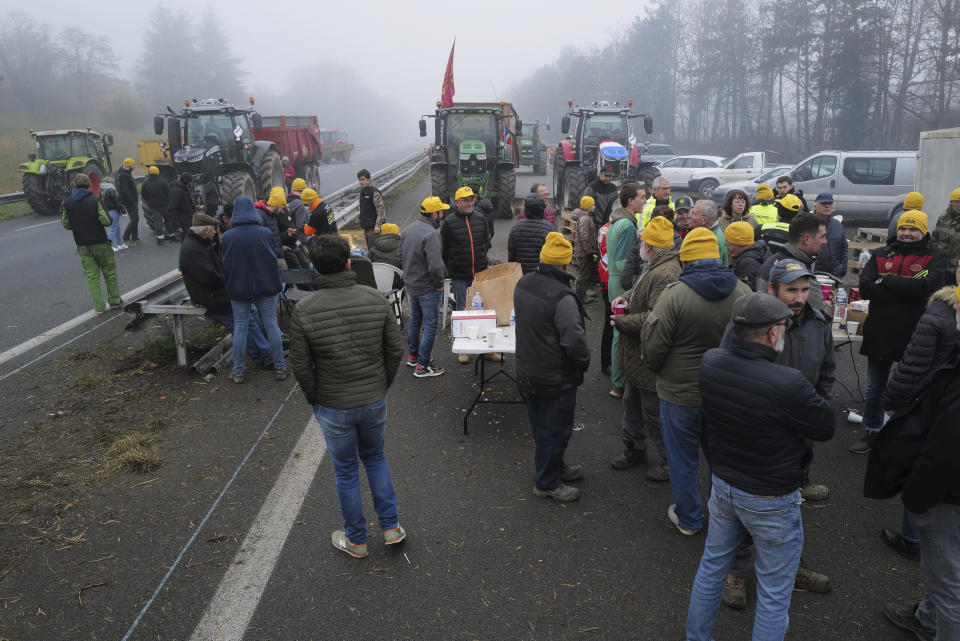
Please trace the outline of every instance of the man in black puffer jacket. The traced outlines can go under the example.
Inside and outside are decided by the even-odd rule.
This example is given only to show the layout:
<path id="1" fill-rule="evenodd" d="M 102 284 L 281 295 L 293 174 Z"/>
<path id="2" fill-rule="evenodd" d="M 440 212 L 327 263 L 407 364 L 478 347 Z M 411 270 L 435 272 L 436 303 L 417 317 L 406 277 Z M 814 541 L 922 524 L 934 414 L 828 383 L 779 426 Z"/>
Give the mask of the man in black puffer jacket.
<path id="1" fill-rule="evenodd" d="M 123 160 L 122 167 L 117 171 L 116 184 L 125 209 L 129 217 L 129 221 L 122 237 L 123 241 L 127 241 L 130 246 L 140 244 L 139 235 L 139 197 L 132 173 L 135 163 L 134 159 L 128 157 Z"/>
<path id="2" fill-rule="evenodd" d="M 580 490 L 565 484 L 583 478 L 582 465 L 565 465 L 564 454 L 572 432 L 577 391 L 590 360 L 590 349 L 586 342 L 583 305 L 570 288 L 571 275 L 566 273 L 573 254 L 573 247 L 559 232 L 550 232 L 541 248 L 539 267 L 521 278 L 515 289 L 517 380 L 525 395 L 528 414 L 535 443 L 535 466 L 534 495 L 564 502 L 578 500 Z"/>
<path id="3" fill-rule="evenodd" d="M 175 223 L 167 213 L 170 197 L 170 184 L 160 176 L 158 167 L 150 166 L 148 176 L 141 188 L 141 195 L 143 203 L 144 214 L 148 224 L 155 235 L 158 246 L 162 245 L 166 236 L 173 236 L 176 229 Z"/>
<path id="4" fill-rule="evenodd" d="M 787 631 L 789 606 L 803 545 L 800 487 L 803 483 L 804 465 L 810 455 L 803 438 L 822 441 L 833 437 L 834 414 L 831 402 L 820 394 L 799 370 L 772 362 L 783 347 L 785 323 L 793 316 L 787 305 L 766 293 L 752 293 L 735 301 L 732 316 L 736 333 L 729 348 L 709 349 L 702 358 L 699 379 L 712 480 L 707 539 L 691 595 L 686 627 L 686 639 L 709 639 L 726 575 L 739 544 L 751 534 L 756 547 L 759 590 L 754 626 L 754 637 L 782 638 Z"/>
<path id="5" fill-rule="evenodd" d="M 546 204 L 538 194 L 528 194 L 525 198 L 524 210 L 525 218 L 516 222 L 510 232 L 508 240 L 508 261 L 520 263 L 524 274 L 534 271 L 540 262 L 540 251 L 547 235 L 554 230 L 553 226 L 544 219 Z"/>
<path id="6" fill-rule="evenodd" d="M 194 180 L 190 173 L 183 173 L 171 187 L 169 192 L 168 215 L 171 219 L 167 226 L 168 233 L 166 239 L 171 241 L 174 237 L 169 231 L 171 224 L 175 225 L 174 232 L 182 241 L 192 222 L 192 217 L 196 210 L 190 191 L 190 186 Z"/>
<path id="7" fill-rule="evenodd" d="M 474 213 L 478 195 L 469 187 L 461 187 L 456 191 L 455 198 L 456 209 L 444 216 L 440 229 L 443 260 L 449 275 L 457 310 L 463 310 L 466 306 L 466 292 L 471 285 L 476 274 L 486 269 L 488 265 L 487 252 L 490 247 L 490 235 L 486 218 L 481 214 Z"/>

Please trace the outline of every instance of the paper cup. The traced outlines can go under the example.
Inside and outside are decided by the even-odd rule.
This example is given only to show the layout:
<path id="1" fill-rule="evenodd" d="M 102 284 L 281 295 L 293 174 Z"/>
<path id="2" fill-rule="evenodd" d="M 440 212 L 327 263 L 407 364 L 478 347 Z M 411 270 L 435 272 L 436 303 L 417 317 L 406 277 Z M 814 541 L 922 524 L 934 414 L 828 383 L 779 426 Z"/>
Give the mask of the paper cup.
<path id="1" fill-rule="evenodd" d="M 856 424 L 861 424 L 863 421 L 863 417 L 859 414 L 855 412 L 850 411 L 847 418 L 848 422 Z"/>
<path id="2" fill-rule="evenodd" d="M 472 340 L 476 340 L 478 336 L 479 331 L 479 327 L 475 325 L 470 325 L 466 327 L 467 335 L 468 339 Z"/>
<path id="3" fill-rule="evenodd" d="M 498 328 L 488 330 L 487 335 L 487 339 L 489 347 L 494 347 L 498 345 L 502 332 L 502 330 Z"/>
<path id="4" fill-rule="evenodd" d="M 620 304 L 612 306 L 612 311 L 614 315 L 621 315 L 625 313 L 626 307 L 625 305 Z"/>
<path id="5" fill-rule="evenodd" d="M 855 336 L 857 333 L 859 325 L 859 321 L 853 321 L 847 320 L 846 326 L 847 332 L 849 336 Z"/>

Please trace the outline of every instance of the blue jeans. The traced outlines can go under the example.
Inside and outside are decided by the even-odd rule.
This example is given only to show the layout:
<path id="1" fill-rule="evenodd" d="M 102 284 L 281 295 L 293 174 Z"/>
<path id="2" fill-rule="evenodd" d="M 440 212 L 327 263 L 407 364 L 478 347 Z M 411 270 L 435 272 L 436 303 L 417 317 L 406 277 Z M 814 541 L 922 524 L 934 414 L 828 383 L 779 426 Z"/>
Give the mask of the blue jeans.
<path id="1" fill-rule="evenodd" d="M 239 301 L 231 300 L 234 322 L 233 370 L 241 373 L 245 368 L 247 345 L 247 339 L 251 314 L 251 306 L 256 308 L 265 331 L 271 355 L 274 362 L 274 369 L 280 370 L 285 369 L 285 364 L 282 346 L 281 332 L 277 323 L 276 296 L 270 296 L 248 301 Z"/>
<path id="2" fill-rule="evenodd" d="M 561 484 L 560 475 L 565 468 L 564 454 L 572 434 L 577 391 L 576 386 L 555 395 L 526 394 L 526 405 L 532 433 L 535 444 L 535 488 L 546 491 L 553 490 Z"/>
<path id="3" fill-rule="evenodd" d="M 662 432 L 670 473 L 670 482 L 676 506 L 675 510 L 680 526 L 690 531 L 698 531 L 703 527 L 704 515 L 698 480 L 699 449 L 701 445 L 706 449 L 706 438 L 703 428 L 702 409 L 699 407 L 679 405 L 660 399 L 660 412 Z"/>
<path id="4" fill-rule="evenodd" d="M 337 490 L 347 538 L 355 545 L 365 544 L 367 535 L 360 488 L 358 460 L 363 462 L 381 529 L 385 531 L 398 527 L 397 501 L 388 464 L 384 452 L 384 437 L 387 412 L 387 402 L 385 397 L 375 403 L 347 409 L 334 409 L 314 404 L 314 414 L 323 431 L 328 451 L 334 467 Z"/>
<path id="5" fill-rule="evenodd" d="M 121 230 L 119 222 L 119 213 L 115 210 L 110 210 L 108 214 L 111 224 L 108 230 L 107 236 L 112 245 L 116 246 L 123 243 Z"/>
<path id="6" fill-rule="evenodd" d="M 923 596 L 915 613 L 915 618 L 926 627 L 936 630 L 936 639 L 944 641 L 960 639 L 960 556 L 957 552 L 960 547 L 960 506 L 940 502 L 924 514 L 910 513 L 918 532 L 921 549 L 921 575 L 927 592 Z"/>
<path id="7" fill-rule="evenodd" d="M 868 356 L 867 383 L 863 426 L 869 431 L 877 431 L 881 429 L 883 416 L 883 397 L 893 362 Z"/>
<path id="8" fill-rule="evenodd" d="M 408 326 L 408 353 L 417 356 L 418 364 L 425 367 L 431 362 L 431 355 L 438 327 L 438 315 L 442 291 L 434 291 L 417 297 L 409 296 L 410 316 Z M 423 334 L 420 338 L 421 323 L 423 327 Z"/>
<path id="9" fill-rule="evenodd" d="M 266 359 L 270 354 L 270 347 L 262 326 L 262 322 L 256 307 L 250 305 L 250 320 L 248 324 L 248 333 L 246 343 L 246 352 L 257 365 L 263 365 Z M 232 334 L 234 333 L 234 319 L 232 314 L 215 314 L 214 318 Z"/>
<path id="10" fill-rule="evenodd" d="M 461 311 L 467 308 L 467 303 L 466 299 L 467 289 L 472 285 L 473 279 L 466 280 L 462 279 L 451 279 L 451 288 L 455 301 L 455 307 L 456 311 Z"/>
<path id="11" fill-rule="evenodd" d="M 919 543 L 919 535 L 911 518 L 909 510 L 905 507 L 903 507 L 902 512 L 901 534 L 904 540 L 914 544 Z"/>
<path id="12" fill-rule="evenodd" d="M 724 584 L 738 547 L 748 534 L 752 536 L 756 551 L 757 601 L 752 641 L 778 641 L 783 639 L 789 624 L 789 607 L 804 540 L 801 512 L 802 501 L 799 488 L 787 495 L 763 497 L 744 492 L 713 475 L 709 511 L 709 526 L 704 550 L 692 590 L 686 625 L 686 641 L 712 641 L 711 630 L 715 621 Z"/>

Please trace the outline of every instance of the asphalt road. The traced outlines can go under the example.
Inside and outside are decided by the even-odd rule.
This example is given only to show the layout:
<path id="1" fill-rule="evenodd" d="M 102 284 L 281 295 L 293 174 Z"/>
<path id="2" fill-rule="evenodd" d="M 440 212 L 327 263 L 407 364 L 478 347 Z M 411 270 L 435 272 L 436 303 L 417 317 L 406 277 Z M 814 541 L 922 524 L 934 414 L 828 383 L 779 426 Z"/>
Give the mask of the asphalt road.
<path id="1" fill-rule="evenodd" d="M 91 309 L 92 305 L 71 234 L 60 226 L 58 218 L 51 216 L 28 216 L 0 222 L 0 254 L 5 273 L 0 282 L 0 329 L 0 352 Z M 177 267 L 179 244 L 173 242 L 158 247 L 151 238 L 145 222 L 141 215 L 140 236 L 144 244 L 116 253 L 116 259 L 121 292 L 127 292 Z M 320 166 L 322 188 L 332 191 L 356 181 L 356 172 L 362 168 L 376 171 L 420 149 L 422 145 L 418 141 L 381 147 L 359 149 L 353 154 L 349 163 L 333 163 Z"/>
<path id="2" fill-rule="evenodd" d="M 290 381 L 276 384 L 267 374 L 254 374 L 248 385 L 236 386 L 220 377 L 209 383 L 183 372 L 161 393 L 181 404 L 179 423 L 167 426 L 162 443 L 166 465 L 149 475 L 118 475 L 83 502 L 83 535 L 67 546 L 43 545 L 0 584 L 0 637 L 15 639 L 191 639 L 224 580 L 264 561 L 250 552 L 273 540 L 279 548 L 278 557 L 226 602 L 246 626 L 245 639 L 592 639 L 682 639 L 687 602 L 705 536 L 683 537 L 666 519 L 670 486 L 644 481 L 643 467 L 614 472 L 608 461 L 619 452 L 619 402 L 608 396 L 609 382 L 598 370 L 599 306 L 592 304 L 588 326 L 595 360 L 579 393 L 576 426 L 567 461 L 584 463 L 583 499 L 565 506 L 532 497 L 532 443 L 524 410 L 520 405 L 482 406 L 471 419 L 471 435 L 462 435 L 462 414 L 477 390 L 471 367 L 457 364 L 446 335 L 439 336 L 433 357 L 449 373 L 436 379 L 416 379 L 403 367 L 389 393 L 387 452 L 398 494 L 400 519 L 410 536 L 402 545 L 384 548 L 367 494 L 365 504 L 370 533 L 370 557 L 354 560 L 330 546 L 330 532 L 342 527 L 330 463 L 324 456 L 314 477 L 306 475 L 302 504 L 286 504 L 296 516 L 247 538 L 260 510 L 273 506 L 266 498 L 291 463 L 317 455 L 300 440 L 311 411 Z M 877 536 L 880 527 L 899 524 L 899 503 L 867 501 L 860 494 L 866 458 L 845 451 L 858 433 L 842 419 L 846 408 L 862 406 L 837 386 L 837 435 L 817 449 L 812 476 L 832 489 L 831 500 L 803 507 L 808 566 L 830 574 L 835 590 L 829 595 L 793 593 L 789 639 L 907 639 L 882 619 L 879 606 L 888 601 L 919 596 L 919 568 L 886 550 Z M 69 356 L 108 341 L 120 352 L 135 349 L 144 336 L 126 333 L 114 322 L 0 384 L 3 420 L 0 430 L 17 430 L 46 410 L 39 399 L 59 365 L 84 363 Z M 718 639 L 749 639 L 753 610 L 737 613 L 722 608 L 714 631 Z M 866 366 L 846 346 L 838 351 L 839 378 L 858 398 Z M 422 183 L 393 202 L 388 218 L 401 224 L 412 219 L 428 186 Z M 499 221 L 493 255 L 503 258 L 510 221 Z M 510 385 L 493 383 L 492 392 L 514 398 Z M 522 175 L 517 192 L 526 192 L 535 178 Z"/>

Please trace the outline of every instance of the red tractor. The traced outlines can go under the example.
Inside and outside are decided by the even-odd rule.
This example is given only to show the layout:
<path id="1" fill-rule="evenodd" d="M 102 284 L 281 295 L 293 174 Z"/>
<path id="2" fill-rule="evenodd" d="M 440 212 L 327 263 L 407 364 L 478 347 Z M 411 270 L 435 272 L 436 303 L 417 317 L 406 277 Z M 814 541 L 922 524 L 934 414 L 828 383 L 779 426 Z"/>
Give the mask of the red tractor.
<path id="1" fill-rule="evenodd" d="M 609 167 L 614 170 L 614 181 L 637 180 L 650 184 L 659 173 L 654 162 L 643 162 L 641 157 L 646 145 L 637 141 L 630 122 L 633 118 L 643 118 L 645 132 L 650 135 L 653 126 L 652 117 L 647 114 L 631 114 L 632 99 L 625 105 L 615 102 L 599 101 L 587 106 L 573 107 L 573 100 L 567 100 L 571 111 L 562 119 L 561 132 L 569 134 L 571 116 L 577 119 L 575 134 L 566 136 L 559 144 L 553 160 L 554 194 L 557 202 L 569 208 L 578 207 L 580 199 L 586 187 L 600 172 Z"/>

